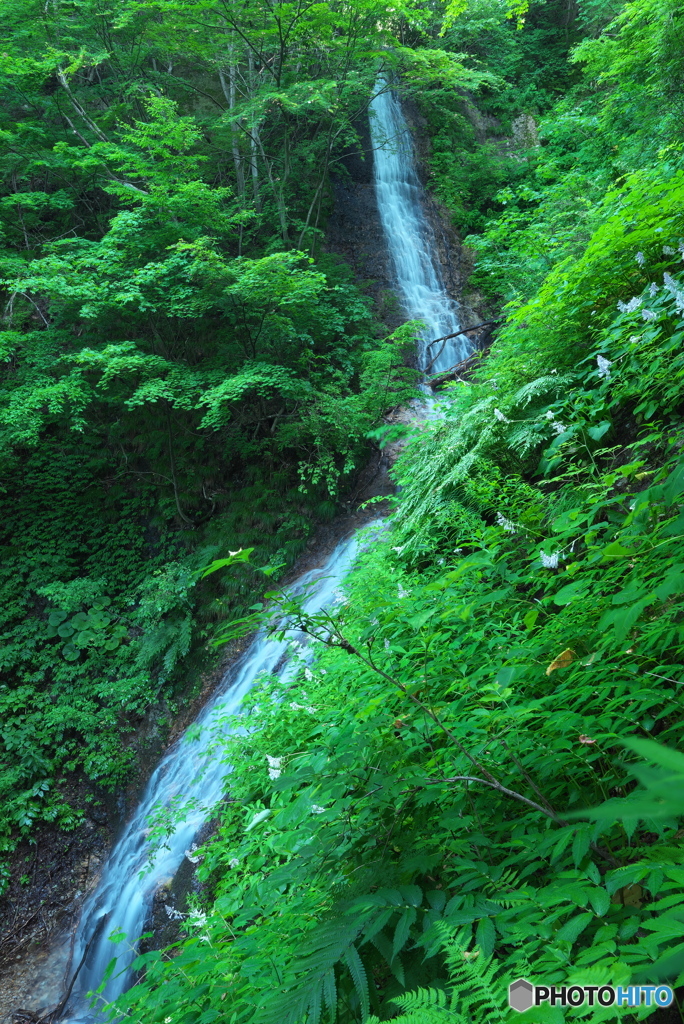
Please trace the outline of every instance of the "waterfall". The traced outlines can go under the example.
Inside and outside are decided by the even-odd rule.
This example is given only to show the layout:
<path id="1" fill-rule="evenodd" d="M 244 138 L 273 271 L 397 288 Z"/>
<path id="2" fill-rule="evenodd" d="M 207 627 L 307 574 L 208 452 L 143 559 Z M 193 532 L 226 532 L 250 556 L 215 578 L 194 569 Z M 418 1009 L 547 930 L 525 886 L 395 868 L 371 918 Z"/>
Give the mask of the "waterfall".
<path id="1" fill-rule="evenodd" d="M 393 91 L 386 89 L 375 96 L 371 104 L 371 135 L 374 152 L 374 180 L 379 213 L 393 269 L 395 286 L 407 318 L 424 320 L 426 327 L 421 340 L 420 365 L 425 368 L 440 349 L 440 345 L 427 349 L 427 342 L 458 331 L 462 326 L 459 321 L 457 304 L 447 295 L 439 265 L 435 259 L 436 245 L 434 233 L 424 211 L 424 192 L 417 174 L 415 154 L 411 135 L 398 98 Z M 446 370 L 467 356 L 472 349 L 466 335 L 448 340 L 432 365 L 431 373 Z M 381 89 L 385 84 L 381 78 L 375 86 Z"/>
<path id="2" fill-rule="evenodd" d="M 72 1024 L 82 1024 L 100 1019 L 90 1008 L 86 993 L 97 988 L 111 959 L 117 957 L 116 968 L 101 997 L 111 1002 L 132 983 L 131 965 L 136 956 L 135 944 L 142 933 L 154 893 L 173 878 L 201 825 L 209 818 L 223 794 L 229 766 L 222 759 L 222 748 L 214 749 L 222 731 L 221 719 L 237 712 L 246 693 L 260 676 L 273 673 L 286 680 L 298 667 L 289 656 L 289 639 L 279 641 L 261 633 L 224 677 L 218 689 L 187 734 L 179 739 L 165 754 L 148 783 L 137 810 L 114 847 L 104 867 L 99 884 L 84 905 L 74 945 L 72 965 L 75 970 L 87 949 L 86 958 L 80 971 L 64 1019 Z M 348 572 L 359 549 L 359 539 L 356 535 L 340 543 L 322 568 L 303 574 L 291 589 L 291 593 L 308 593 L 304 609 L 311 614 L 330 604 L 340 583 Z M 162 848 L 152 858 L 147 836 L 150 816 L 159 808 L 172 809 L 174 799 L 189 808 Z M 108 936 L 117 931 L 125 933 L 127 940 L 115 945 Z"/>
<path id="3" fill-rule="evenodd" d="M 175 875 L 200 826 L 209 818 L 222 796 L 230 766 L 221 760 L 221 751 L 215 749 L 223 718 L 238 711 L 243 698 L 261 674 L 276 674 L 285 680 L 297 670 L 289 657 L 288 640 L 277 641 L 261 633 L 227 673 L 212 699 L 204 708 L 193 727 L 167 751 L 149 781 L 138 808 L 115 845 L 103 869 L 99 884 L 85 903 L 74 942 L 73 968 L 83 962 L 63 1020 L 75 1024 L 97 1021 L 97 1013 L 89 1008 L 87 992 L 98 987 L 112 958 L 117 957 L 116 971 L 109 979 L 100 998 L 111 1002 L 133 982 L 131 968 L 154 894 Z M 394 270 L 396 286 L 407 316 L 425 321 L 421 362 L 425 367 L 437 350 L 426 353 L 427 341 L 459 330 L 458 309 L 445 290 L 438 264 L 434 261 L 435 237 L 423 210 L 423 190 L 418 179 L 412 140 L 397 96 L 387 89 L 372 101 L 371 131 L 375 149 L 374 172 L 378 206 Z M 298 593 L 309 587 L 305 608 L 310 614 L 330 603 L 337 588 L 350 569 L 360 544 L 357 535 L 340 543 L 322 569 L 304 574 L 291 589 Z M 147 838 L 150 817 L 160 808 L 173 809 L 175 797 L 187 810 L 164 846 L 152 856 Z M 431 368 L 436 372 L 452 366 L 470 352 L 468 340 L 463 336 L 448 341 Z M 109 936 L 116 932 L 126 934 L 126 941 L 114 944 Z"/>

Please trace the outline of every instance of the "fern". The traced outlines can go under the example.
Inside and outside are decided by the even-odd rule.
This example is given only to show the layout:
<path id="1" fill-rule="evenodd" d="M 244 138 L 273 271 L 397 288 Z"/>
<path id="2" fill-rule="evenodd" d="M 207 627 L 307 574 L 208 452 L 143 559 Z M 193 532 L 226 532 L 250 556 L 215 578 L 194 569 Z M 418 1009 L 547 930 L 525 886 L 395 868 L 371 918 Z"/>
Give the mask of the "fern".
<path id="1" fill-rule="evenodd" d="M 532 403 L 535 399 L 551 397 L 556 397 L 570 387 L 574 381 L 574 377 L 568 374 L 560 375 L 553 375 L 545 375 L 535 379 L 518 390 L 513 397 L 513 404 L 524 409 Z"/>
<path id="2" fill-rule="evenodd" d="M 293 967 L 293 979 L 288 987 L 271 993 L 255 1016 L 255 1024 L 297 1024 L 304 1019 L 310 1024 L 319 1024 L 324 1002 L 331 1021 L 335 1021 L 337 1014 L 337 988 L 334 969 L 343 962 L 349 973 L 365 1019 L 369 1013 L 369 992 L 366 972 L 354 943 L 367 920 L 363 918 L 352 921 L 337 918 L 323 923 L 311 931 L 302 942 L 302 954 Z"/>
<path id="3" fill-rule="evenodd" d="M 449 972 L 449 981 L 446 992 L 440 988 L 422 988 L 396 998 L 392 1003 L 404 1011 L 399 1018 L 405 1024 L 501 1024 L 506 1020 L 506 994 L 508 983 L 508 975 L 504 978 L 498 962 L 485 958 L 478 946 L 469 951 L 444 923 L 439 923 L 438 928 L 442 936 L 442 944 Z"/>

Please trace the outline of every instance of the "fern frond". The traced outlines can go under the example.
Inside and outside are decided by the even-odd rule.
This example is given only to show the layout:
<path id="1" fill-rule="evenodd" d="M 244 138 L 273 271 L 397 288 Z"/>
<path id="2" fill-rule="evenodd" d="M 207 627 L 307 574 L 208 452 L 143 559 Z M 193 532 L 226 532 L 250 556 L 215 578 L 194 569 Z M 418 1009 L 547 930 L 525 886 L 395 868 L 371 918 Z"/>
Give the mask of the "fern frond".
<path id="1" fill-rule="evenodd" d="M 355 946 L 351 944 L 344 955 L 343 959 L 349 969 L 362 1010 L 362 1020 L 366 1018 L 370 1012 L 368 985 L 365 969 Z"/>
<path id="2" fill-rule="evenodd" d="M 555 397 L 567 389 L 573 382 L 574 378 L 570 375 L 557 375 L 547 375 L 537 378 L 518 390 L 513 397 L 513 404 L 525 408 L 536 399 L 543 397 Z"/>

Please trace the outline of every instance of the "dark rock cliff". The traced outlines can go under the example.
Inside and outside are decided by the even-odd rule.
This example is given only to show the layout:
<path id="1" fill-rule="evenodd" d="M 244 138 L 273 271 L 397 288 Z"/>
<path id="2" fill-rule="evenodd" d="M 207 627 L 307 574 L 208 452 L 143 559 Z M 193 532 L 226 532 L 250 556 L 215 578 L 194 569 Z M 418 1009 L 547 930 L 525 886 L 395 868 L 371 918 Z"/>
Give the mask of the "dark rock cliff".
<path id="1" fill-rule="evenodd" d="M 331 179 L 333 206 L 326 225 L 326 251 L 342 256 L 352 268 L 358 282 L 374 300 L 378 317 L 391 331 L 407 319 L 393 290 L 392 267 L 378 210 L 373 179 L 373 153 L 368 118 L 355 125 L 359 138 L 359 146 L 343 155 L 338 172 Z M 412 101 L 403 101 L 404 112 L 412 130 L 418 159 L 418 172 L 425 187 L 424 212 L 434 232 L 435 243 L 444 282 L 448 292 L 461 308 L 463 326 L 469 326 L 479 321 L 479 315 L 463 302 L 462 295 L 470 269 L 469 261 L 451 224 L 448 212 L 430 193 L 427 166 L 429 147 L 424 120 Z"/>

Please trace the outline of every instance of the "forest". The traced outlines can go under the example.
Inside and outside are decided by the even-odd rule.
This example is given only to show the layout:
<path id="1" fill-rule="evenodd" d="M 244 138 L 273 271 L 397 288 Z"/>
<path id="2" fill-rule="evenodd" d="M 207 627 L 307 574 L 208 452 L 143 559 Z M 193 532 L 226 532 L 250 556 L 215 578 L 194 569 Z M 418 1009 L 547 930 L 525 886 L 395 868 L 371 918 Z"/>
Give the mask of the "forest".
<path id="1" fill-rule="evenodd" d="M 187 856 L 194 873 L 169 941 L 140 947 L 134 983 L 111 1004 L 104 987 L 117 970 L 116 951 L 92 998 L 98 1019 L 153 1024 L 441 1024 L 684 1019 L 684 649 L 684 9 L 670 0 L 5 0 L 0 9 L 0 261 L 2 268 L 0 420 L 0 898 L 5 908 L 33 883 L 26 865 L 54 834 L 78 835 L 94 807 L 108 807 L 141 766 L 140 732 L 155 717 L 165 743 L 228 643 L 262 629 L 287 638 L 282 616 L 312 639 L 308 649 L 292 644 L 292 673 L 258 677 L 232 726 L 216 732 L 211 755 L 232 767 L 208 832 Z M 362 154 L 374 96 L 391 88 L 410 112 L 426 190 L 460 246 L 464 301 L 480 321 L 497 320 L 492 343 L 438 393 L 438 414 L 389 428 L 386 414 L 423 401 L 414 319 L 387 317 L 372 288 L 326 240 L 338 183 L 349 180 L 349 154 Z M 314 612 L 281 586 L 320 528 L 348 509 L 359 474 L 374 453 L 402 435 L 382 530 L 368 541 L 332 605 Z M 508 1005 L 508 985 L 520 977 L 549 986 L 671 986 L 673 1005 L 540 1005 L 519 1013 Z M 149 820 L 149 840 L 162 850 L 188 808 Z"/>

